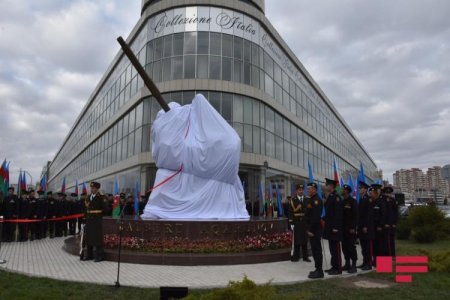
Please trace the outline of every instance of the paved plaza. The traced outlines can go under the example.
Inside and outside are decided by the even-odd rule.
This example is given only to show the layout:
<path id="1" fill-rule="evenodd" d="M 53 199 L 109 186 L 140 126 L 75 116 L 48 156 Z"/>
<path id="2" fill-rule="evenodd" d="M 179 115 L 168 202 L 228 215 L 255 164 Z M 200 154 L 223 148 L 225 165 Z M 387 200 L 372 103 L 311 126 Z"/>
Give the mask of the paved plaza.
<path id="1" fill-rule="evenodd" d="M 314 264 L 301 261 L 295 263 L 285 261 L 280 262 L 246 265 L 216 266 L 185 266 L 143 265 L 122 263 L 120 281 L 122 285 L 143 287 L 178 286 L 187 286 L 191 288 L 200 288 L 223 287 L 231 280 L 241 280 L 245 274 L 259 285 L 270 281 L 274 284 L 286 284 L 306 281 L 309 272 L 314 269 Z M 98 263 L 80 261 L 78 257 L 66 253 L 62 248 L 65 238 L 58 238 L 24 242 L 2 243 L 0 253 L 0 259 L 6 259 L 6 263 L 0 265 L 1 269 L 29 275 L 71 281 L 84 282 L 113 285 L 116 280 L 117 263 L 106 261 Z M 328 244 L 324 240 L 324 246 L 328 249 Z M 329 261 L 330 256 L 327 251 L 326 256 Z M 351 276 L 346 273 L 342 276 Z M 325 278 L 331 278 L 327 274 Z"/>

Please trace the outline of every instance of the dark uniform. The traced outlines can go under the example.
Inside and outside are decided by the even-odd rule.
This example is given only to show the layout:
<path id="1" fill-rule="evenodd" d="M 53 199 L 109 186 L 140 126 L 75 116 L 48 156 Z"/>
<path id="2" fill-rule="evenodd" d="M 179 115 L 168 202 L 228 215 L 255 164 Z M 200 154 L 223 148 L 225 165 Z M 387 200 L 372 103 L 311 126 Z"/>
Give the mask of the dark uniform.
<path id="1" fill-rule="evenodd" d="M 30 191 L 29 204 L 29 214 L 28 219 L 32 220 L 36 220 L 37 218 L 36 212 L 37 206 L 37 200 L 35 197 L 34 191 Z M 30 222 L 29 225 L 30 239 L 31 241 L 35 239 L 36 237 L 36 233 L 37 223 L 40 223 L 38 222 Z"/>
<path id="2" fill-rule="evenodd" d="M 26 191 L 22 191 L 23 195 L 20 199 L 19 197 L 20 202 L 19 207 L 19 213 L 18 215 L 19 219 L 28 219 L 30 215 L 30 207 L 29 203 L 28 194 Z M 28 222 L 18 223 L 19 231 L 19 242 L 23 242 L 28 240 L 29 227 L 29 223 Z"/>
<path id="3" fill-rule="evenodd" d="M 94 262 L 103 261 L 103 238 L 102 221 L 104 210 L 104 202 L 105 204 L 104 196 L 98 192 L 86 197 L 85 201 L 86 211 L 86 222 L 84 234 L 85 256 L 81 259 L 88 260 L 94 258 Z M 92 182 L 90 186 L 98 190 L 100 188 L 100 184 L 96 182 Z"/>
<path id="4" fill-rule="evenodd" d="M 342 248 L 345 260 L 345 264 L 342 270 L 346 270 L 350 273 L 354 273 L 357 271 L 356 268 L 357 255 L 356 246 L 356 232 L 357 226 L 358 210 L 356 200 L 351 196 L 352 190 L 350 186 L 344 184 L 343 189 L 347 189 L 349 196 L 343 199 L 343 233 Z"/>
<path id="5" fill-rule="evenodd" d="M 38 191 L 39 198 L 36 203 L 36 219 L 44 220 L 40 222 L 36 222 L 36 231 L 35 235 L 36 239 L 46 238 L 47 234 L 47 220 L 46 222 L 47 217 L 48 203 L 44 196 L 44 192 L 42 191 Z"/>
<path id="6" fill-rule="evenodd" d="M 68 215 L 73 215 L 78 213 L 77 210 L 77 205 L 76 201 L 77 195 L 76 193 L 72 193 L 70 198 L 67 203 L 68 205 Z M 75 235 L 76 231 L 76 227 L 77 219 L 73 218 L 75 219 L 69 219 L 68 222 L 69 231 L 69 235 Z"/>
<path id="7" fill-rule="evenodd" d="M 375 267 L 376 263 L 376 256 L 384 256 L 386 255 L 385 251 L 386 247 L 385 230 L 384 230 L 386 223 L 386 205 L 384 200 L 382 196 L 378 195 L 380 186 L 378 185 L 372 185 L 373 193 L 377 193 L 376 199 L 375 196 L 371 197 L 372 201 L 371 203 L 373 211 L 373 219 L 375 232 L 373 257 L 372 260 Z"/>
<path id="8" fill-rule="evenodd" d="M 301 249 L 302 257 L 304 261 L 308 261 L 308 254 L 307 243 L 308 239 L 307 230 L 307 222 L 305 213 L 307 209 L 307 202 L 304 196 L 293 195 L 291 199 L 288 207 L 288 211 L 289 223 L 293 228 L 294 248 L 293 255 L 291 258 L 292 261 L 298 261 L 300 257 L 300 247 Z M 299 186 L 298 185 L 297 189 L 301 188 Z M 303 190 L 303 185 L 301 187 Z"/>
<path id="9" fill-rule="evenodd" d="M 57 216 L 58 205 L 56 200 L 53 198 L 52 193 L 50 190 L 48 193 L 47 191 L 47 224 L 50 238 L 54 238 L 55 237 L 56 229 L 56 222 L 51 220 L 56 218 Z"/>
<path id="10" fill-rule="evenodd" d="M 19 198 L 14 194 L 14 188 L 9 188 L 8 190 L 9 194 L 5 197 L 4 204 L 4 221 L 8 220 L 17 219 L 19 211 L 19 205 L 20 207 Z M 3 228 L 3 237 L 6 242 L 11 242 L 15 240 L 15 235 L 16 223 L 5 222 Z"/>
<path id="11" fill-rule="evenodd" d="M 86 212 L 86 207 L 83 199 L 85 199 L 86 195 L 87 194 L 82 193 L 81 196 L 81 200 L 77 200 L 76 203 L 76 213 L 79 214 L 85 214 Z M 82 224 L 85 224 L 85 219 L 84 217 L 81 217 L 77 218 L 77 223 L 78 233 L 82 232 L 81 231 Z"/>
<path id="12" fill-rule="evenodd" d="M 329 249 L 331 257 L 331 269 L 327 270 L 330 275 L 335 275 L 343 273 L 342 272 L 341 248 L 340 243 L 342 241 L 343 233 L 343 209 L 342 200 L 338 194 L 334 191 L 327 196 L 324 206 L 325 206 L 325 214 L 324 218 L 325 224 L 323 238 L 328 240 L 329 244 Z M 326 179 L 326 184 L 336 187 L 336 182 L 331 179 Z"/>
<path id="13" fill-rule="evenodd" d="M 396 227 L 398 220 L 399 213 L 398 212 L 398 204 L 396 199 L 391 194 L 393 191 L 392 187 L 387 187 L 383 189 L 383 190 L 386 207 L 386 216 L 385 235 L 386 245 L 385 254 L 389 256 L 396 257 L 395 244 L 395 235 Z"/>
<path id="14" fill-rule="evenodd" d="M 370 270 L 373 264 L 372 260 L 373 252 L 374 227 L 373 224 L 373 210 L 371 205 L 372 199 L 371 201 L 370 197 L 366 194 L 360 196 L 360 200 L 358 204 L 358 237 L 360 242 L 361 248 L 361 253 L 363 257 L 363 263 L 359 267 L 363 270 Z M 359 185 L 367 189 L 368 185 L 363 182 L 360 182 Z"/>
<path id="15" fill-rule="evenodd" d="M 323 259 L 321 243 L 322 233 L 321 217 L 323 208 L 323 204 L 321 199 L 316 194 L 308 199 L 306 212 L 307 228 L 307 232 L 311 233 L 314 236 L 310 237 L 310 241 L 312 253 L 314 260 L 315 266 L 315 270 L 310 273 L 308 277 L 312 279 L 324 277 L 322 265 L 323 265 Z M 308 186 L 314 188 L 317 193 L 317 183 L 309 183 Z"/>

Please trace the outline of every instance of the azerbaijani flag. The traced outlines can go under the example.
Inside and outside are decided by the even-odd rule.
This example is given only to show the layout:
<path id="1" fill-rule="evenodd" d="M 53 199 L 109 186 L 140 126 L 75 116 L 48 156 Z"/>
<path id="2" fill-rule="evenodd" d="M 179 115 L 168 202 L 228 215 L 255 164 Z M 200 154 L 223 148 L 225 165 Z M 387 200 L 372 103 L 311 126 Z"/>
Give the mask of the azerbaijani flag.
<path id="1" fill-rule="evenodd" d="M 352 190 L 352 194 L 351 194 L 354 199 L 357 195 L 358 194 L 355 188 L 355 186 L 352 174 L 350 174 L 348 184 Z"/>
<path id="2" fill-rule="evenodd" d="M 7 195 L 7 189 L 6 184 L 7 186 L 6 179 L 6 162 L 6 158 L 0 167 L 0 191 L 2 191 L 4 195 Z"/>
<path id="3" fill-rule="evenodd" d="M 336 191 L 338 194 L 338 195 L 342 196 L 341 189 L 342 185 L 341 187 L 342 182 L 338 172 L 337 164 L 335 158 L 333 161 L 333 171 L 334 179 L 336 183 Z"/>
<path id="4" fill-rule="evenodd" d="M 261 182 L 260 181 L 259 188 L 260 205 L 260 210 L 259 212 L 262 216 L 264 213 L 264 192 L 263 187 Z"/>
<path id="5" fill-rule="evenodd" d="M 283 210 L 281 198 L 281 193 L 277 182 L 276 184 L 276 188 L 277 202 L 279 217 L 283 216 Z"/>
<path id="6" fill-rule="evenodd" d="M 139 217 L 140 214 L 139 207 L 140 189 L 139 182 L 137 179 L 135 186 L 134 197 L 134 213 L 135 217 Z"/>
<path id="7" fill-rule="evenodd" d="M 75 194 L 77 194 L 78 201 L 79 199 L 80 201 L 79 192 L 78 181 L 76 178 L 75 190 Z"/>
<path id="8" fill-rule="evenodd" d="M 22 190 L 27 190 L 26 174 L 25 172 L 26 171 L 22 172 L 22 178 L 21 182 L 22 186 Z"/>
<path id="9" fill-rule="evenodd" d="M 113 205 L 112 216 L 115 217 L 119 217 L 121 212 L 120 209 L 120 191 L 119 184 L 117 178 L 115 178 L 114 186 L 114 190 L 113 192 L 114 196 L 113 201 Z"/>
<path id="10" fill-rule="evenodd" d="M 64 177 L 63 180 L 61 188 L 61 193 L 65 193 L 66 189 L 66 177 Z"/>
<path id="11" fill-rule="evenodd" d="M 87 192 L 87 188 L 85 182 L 83 182 L 82 185 L 82 196 L 84 194 L 85 195 L 89 194 Z"/>
<path id="12" fill-rule="evenodd" d="M 22 181 L 22 171 L 20 170 L 18 179 L 18 183 L 17 185 L 18 189 L 17 193 L 19 196 L 20 197 L 23 186 Z"/>

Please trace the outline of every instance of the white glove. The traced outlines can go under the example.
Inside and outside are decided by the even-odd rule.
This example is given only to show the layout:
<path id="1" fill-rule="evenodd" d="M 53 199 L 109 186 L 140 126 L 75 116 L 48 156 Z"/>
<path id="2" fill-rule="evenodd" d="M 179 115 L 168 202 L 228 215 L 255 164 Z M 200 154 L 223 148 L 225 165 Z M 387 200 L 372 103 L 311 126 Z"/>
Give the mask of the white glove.
<path id="1" fill-rule="evenodd" d="M 291 230 L 293 231 L 294 229 L 294 225 L 290 225 Z"/>

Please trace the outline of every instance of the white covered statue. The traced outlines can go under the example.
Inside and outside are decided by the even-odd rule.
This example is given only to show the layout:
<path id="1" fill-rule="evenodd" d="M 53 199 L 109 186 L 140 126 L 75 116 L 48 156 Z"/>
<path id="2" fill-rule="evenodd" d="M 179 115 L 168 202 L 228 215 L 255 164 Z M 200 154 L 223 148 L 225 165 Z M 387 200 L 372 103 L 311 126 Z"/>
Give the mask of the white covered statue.
<path id="1" fill-rule="evenodd" d="M 182 106 L 174 102 L 169 103 L 170 112 L 159 111 L 152 127 L 152 154 L 158 168 L 153 190 L 141 218 L 180 219 L 249 219 L 245 204 L 244 193 L 238 174 L 240 157 L 241 140 L 235 131 L 209 103 L 202 94 L 197 94 L 191 104 Z"/>

